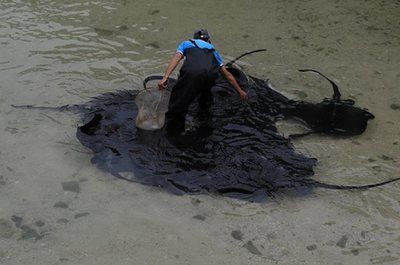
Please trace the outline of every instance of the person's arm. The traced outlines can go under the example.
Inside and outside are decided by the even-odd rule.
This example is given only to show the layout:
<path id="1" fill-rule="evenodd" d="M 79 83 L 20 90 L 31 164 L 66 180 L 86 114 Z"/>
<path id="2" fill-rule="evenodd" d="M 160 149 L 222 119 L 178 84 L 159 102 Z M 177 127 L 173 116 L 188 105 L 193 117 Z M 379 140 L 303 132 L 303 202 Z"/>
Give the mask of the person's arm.
<path id="1" fill-rule="evenodd" d="M 246 100 L 247 98 L 247 94 L 240 86 L 237 82 L 233 75 L 227 70 L 225 66 L 221 66 L 220 68 L 220 72 L 234 88 L 238 93 L 240 97 L 242 100 Z"/>
<path id="2" fill-rule="evenodd" d="M 178 52 L 173 56 L 173 57 L 169 63 L 169 64 L 164 74 L 163 79 L 160 80 L 158 84 L 159 89 L 164 89 L 166 88 L 166 84 L 169 77 L 179 63 L 183 58 L 184 57 L 182 53 Z"/>

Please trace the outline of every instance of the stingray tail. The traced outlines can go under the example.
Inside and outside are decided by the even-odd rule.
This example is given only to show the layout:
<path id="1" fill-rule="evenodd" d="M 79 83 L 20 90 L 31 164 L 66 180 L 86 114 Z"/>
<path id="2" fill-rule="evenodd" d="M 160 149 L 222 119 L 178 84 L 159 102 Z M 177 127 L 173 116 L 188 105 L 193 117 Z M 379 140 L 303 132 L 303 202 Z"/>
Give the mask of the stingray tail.
<path id="1" fill-rule="evenodd" d="M 15 105 L 11 104 L 11 105 L 13 108 L 22 109 L 30 109 L 41 110 L 50 111 L 69 112 L 67 111 L 74 112 L 78 112 L 82 110 L 91 110 L 82 105 L 69 105 L 69 104 L 61 106 L 54 107 L 46 106 L 26 105 Z"/>
<path id="2" fill-rule="evenodd" d="M 255 50 L 244 53 L 236 58 L 230 61 L 226 64 L 227 67 L 231 67 L 236 61 L 245 56 L 248 55 L 259 52 L 266 51 L 266 49 L 259 49 Z"/>
<path id="3" fill-rule="evenodd" d="M 376 187 L 382 186 L 400 180 L 400 177 L 386 181 L 372 184 L 362 185 L 354 185 L 356 186 L 348 185 L 340 185 L 324 183 L 316 181 L 312 181 L 312 183 L 311 184 L 315 185 L 317 187 L 329 189 L 342 190 L 363 190 Z"/>
<path id="4" fill-rule="evenodd" d="M 301 69 L 298 71 L 303 72 L 313 72 L 317 73 L 322 76 L 330 82 L 333 88 L 334 93 L 333 95 L 333 99 L 338 100 L 340 100 L 341 94 L 338 87 L 335 82 L 330 79 L 326 76 L 318 71 L 311 69 Z"/>

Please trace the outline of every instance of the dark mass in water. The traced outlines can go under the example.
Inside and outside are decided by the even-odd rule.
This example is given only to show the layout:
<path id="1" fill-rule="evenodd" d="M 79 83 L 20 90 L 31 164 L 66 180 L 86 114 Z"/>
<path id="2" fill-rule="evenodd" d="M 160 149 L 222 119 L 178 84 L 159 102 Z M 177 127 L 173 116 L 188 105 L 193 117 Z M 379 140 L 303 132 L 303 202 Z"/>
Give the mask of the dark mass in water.
<path id="1" fill-rule="evenodd" d="M 187 130 L 183 135 L 167 136 L 164 130 L 146 131 L 136 128 L 135 120 L 138 110 L 134 102 L 138 91 L 130 90 L 103 94 L 82 105 L 69 105 L 56 108 L 25 106 L 31 108 L 75 111 L 81 115 L 82 124 L 77 131 L 77 137 L 82 144 L 93 151 L 92 163 L 102 170 L 122 179 L 159 187 L 175 194 L 185 194 L 214 193 L 254 201 L 262 201 L 278 192 L 299 196 L 308 194 L 315 186 L 334 189 L 363 189 L 382 185 L 395 180 L 364 186 L 346 186 L 321 183 L 312 179 L 317 160 L 296 152 L 290 140 L 278 133 L 275 123 L 280 119 L 297 117 L 305 121 L 313 131 L 336 135 L 352 135 L 362 133 L 366 127 L 366 121 L 374 116 L 368 112 L 355 106 L 352 101 L 340 100 L 340 93 L 336 84 L 334 98 L 316 104 L 300 101 L 293 101 L 273 89 L 268 81 L 249 76 L 236 68 L 228 67 L 230 71 L 249 95 L 249 100 L 244 102 L 223 78 L 219 79 L 212 89 L 214 102 L 208 115 L 199 117 L 196 102 L 191 106 L 187 118 Z M 144 81 L 155 79 L 150 77 Z"/>
<path id="2" fill-rule="evenodd" d="M 163 130 L 155 131 L 145 131 L 136 128 L 135 123 L 137 108 L 134 102 L 136 91 L 122 91 L 102 95 L 94 99 L 87 104 L 90 114 L 83 113 L 84 125 L 78 129 L 77 136 L 80 142 L 95 152 L 91 163 L 117 177 L 150 185 L 158 186 L 176 194 L 189 193 L 216 193 L 255 200 L 263 200 L 267 195 L 282 189 L 301 188 L 302 193 L 310 191 L 310 186 L 303 182 L 312 176 L 316 160 L 295 152 L 290 141 L 278 133 L 274 124 L 277 118 L 281 116 L 280 108 L 281 100 L 276 99 L 282 96 L 264 86 L 258 85 L 244 76 L 237 76 L 250 96 L 249 103 L 243 103 L 228 83 L 221 79 L 213 88 L 214 103 L 208 117 L 198 117 L 196 103 L 191 108 L 188 115 L 188 128 L 184 135 L 167 136 Z M 258 79 L 258 84 L 267 84 Z"/>
<path id="3" fill-rule="evenodd" d="M 318 71 L 310 69 L 298 70 L 302 72 L 307 72 L 309 71 L 317 73 L 327 79 L 331 84 L 333 88 L 333 94 L 332 99 L 325 98 L 321 103 L 313 103 L 301 101 L 292 101 L 285 105 L 282 110 L 286 118 L 295 117 L 302 119 L 313 130 L 305 135 L 312 133 L 323 133 L 331 135 L 346 135 L 346 136 L 363 134 L 367 127 L 368 120 L 373 119 L 374 115 L 364 109 L 354 106 L 355 102 L 351 99 L 341 100 L 341 94 L 337 85 L 330 79 Z"/>
<path id="4" fill-rule="evenodd" d="M 138 110 L 134 102 L 136 91 L 121 91 L 114 93 L 105 94 L 90 101 L 87 106 L 91 110 L 89 115 L 83 114 L 84 125 L 78 129 L 77 136 L 81 143 L 95 152 L 92 161 L 99 168 L 116 176 L 127 180 L 160 187 L 176 194 L 216 193 L 245 199 L 261 201 L 279 191 L 299 195 L 307 194 L 314 187 L 320 187 L 336 189 L 360 189 L 382 185 L 387 182 L 363 186 L 345 186 L 320 183 L 312 179 L 313 168 L 317 160 L 306 156 L 295 151 L 290 141 L 277 132 L 275 122 L 279 119 L 296 116 L 308 123 L 312 129 L 317 128 L 319 132 L 331 133 L 340 125 L 342 134 L 355 134 L 352 125 L 358 121 L 343 125 L 339 122 L 330 122 L 327 128 L 317 124 L 325 119 L 347 120 L 348 116 L 331 114 L 342 106 L 349 106 L 338 98 L 328 101 L 335 106 L 324 109 L 321 115 L 320 103 L 316 104 L 292 101 L 273 89 L 268 81 L 248 76 L 236 68 L 228 68 L 249 95 L 249 102 L 243 102 L 224 79 L 220 78 L 212 89 L 214 103 L 208 117 L 198 117 L 196 102 L 191 108 L 188 115 L 189 128 L 184 135 L 168 136 L 163 130 L 155 131 L 144 131 L 136 128 L 134 120 Z M 305 104 L 318 109 L 315 115 L 327 116 L 313 118 L 312 113 L 303 109 Z M 366 111 L 350 105 L 348 113 Z M 145 82 L 155 78 L 150 76 Z M 322 131 L 318 126 L 324 127 Z M 362 128 L 359 133 L 366 129 Z M 292 111 L 297 108 L 297 112 Z"/>

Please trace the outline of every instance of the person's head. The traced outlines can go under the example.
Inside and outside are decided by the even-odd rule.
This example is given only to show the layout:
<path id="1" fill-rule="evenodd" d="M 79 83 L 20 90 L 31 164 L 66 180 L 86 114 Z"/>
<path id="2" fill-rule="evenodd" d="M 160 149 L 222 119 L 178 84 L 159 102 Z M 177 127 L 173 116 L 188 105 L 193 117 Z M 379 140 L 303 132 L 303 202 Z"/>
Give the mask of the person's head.
<path id="1" fill-rule="evenodd" d="M 210 42 L 210 36 L 207 30 L 208 29 L 198 29 L 194 32 L 193 37 L 195 39 L 200 39 L 207 42 Z"/>

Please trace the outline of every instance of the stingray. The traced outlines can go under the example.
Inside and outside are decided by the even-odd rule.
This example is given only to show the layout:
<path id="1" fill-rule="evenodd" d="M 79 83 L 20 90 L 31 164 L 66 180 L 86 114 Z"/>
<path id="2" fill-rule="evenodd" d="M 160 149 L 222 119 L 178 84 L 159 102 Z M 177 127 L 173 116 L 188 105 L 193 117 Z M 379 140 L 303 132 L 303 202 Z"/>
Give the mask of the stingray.
<path id="1" fill-rule="evenodd" d="M 342 135 L 346 136 L 363 134 L 362 133 L 366 130 L 368 121 L 375 116 L 366 109 L 355 106 L 355 101 L 351 99 L 342 100 L 340 91 L 336 83 L 318 71 L 310 69 L 302 69 L 301 72 L 314 72 L 322 76 L 331 83 L 333 90 L 333 94 L 332 98 L 325 98 L 321 103 L 313 103 L 302 101 L 290 101 L 282 110 L 286 118 L 295 117 L 299 118 L 305 122 L 313 130 L 307 133 L 295 135 L 296 137 L 301 136 L 308 135 L 312 133 L 323 133 L 331 135 Z"/>
<path id="2" fill-rule="evenodd" d="M 302 118 L 314 131 L 337 135 L 337 124 L 320 131 L 316 125 L 319 118 L 312 119 L 313 114 L 302 110 L 301 106 L 322 104 L 294 101 L 284 96 L 271 86 L 269 81 L 246 75 L 243 71 L 233 67 L 233 62 L 228 69 L 248 93 L 250 99 L 243 103 L 224 78 L 219 78 L 211 90 L 214 100 L 209 115 L 205 117 L 198 117 L 198 107 L 196 103 L 191 106 L 187 118 L 187 129 L 184 135 L 168 136 L 163 129 L 156 131 L 146 131 L 136 128 L 135 120 L 138 110 L 134 102 L 137 90 L 124 90 L 102 94 L 83 104 L 52 107 L 18 106 L 33 109 L 67 111 L 76 113 L 80 116 L 82 125 L 77 128 L 76 137 L 84 146 L 93 151 L 91 162 L 100 169 L 124 180 L 158 187 L 174 194 L 192 194 L 213 193 L 253 201 L 261 201 L 281 193 L 293 196 L 305 196 L 317 187 L 336 189 L 364 189 L 383 185 L 398 179 L 367 185 L 351 186 L 322 183 L 312 178 L 317 159 L 300 153 L 295 150 L 290 138 L 286 138 L 279 133 L 275 124 L 277 120 L 294 117 Z M 347 104 L 336 97 L 333 104 Z M 145 79 L 145 83 L 158 77 L 153 76 Z M 350 110 L 359 109 L 352 104 Z M 175 79 L 169 79 L 172 87 Z M 353 130 L 345 129 L 352 134 Z M 332 115 L 330 109 L 326 113 Z"/>

